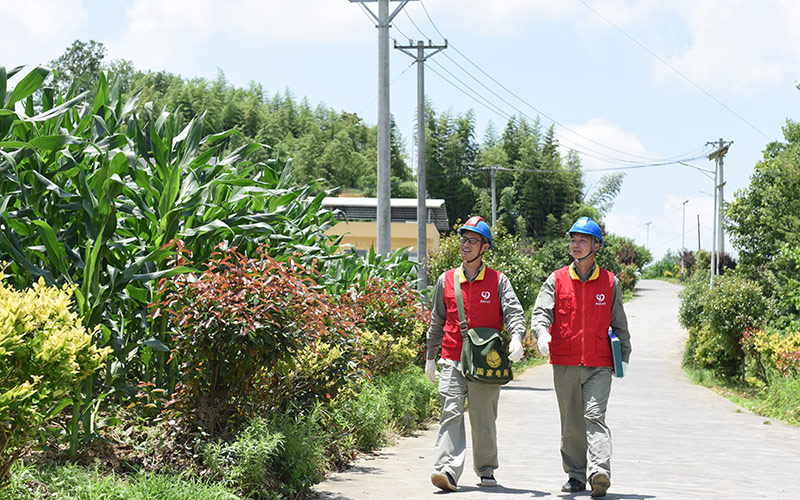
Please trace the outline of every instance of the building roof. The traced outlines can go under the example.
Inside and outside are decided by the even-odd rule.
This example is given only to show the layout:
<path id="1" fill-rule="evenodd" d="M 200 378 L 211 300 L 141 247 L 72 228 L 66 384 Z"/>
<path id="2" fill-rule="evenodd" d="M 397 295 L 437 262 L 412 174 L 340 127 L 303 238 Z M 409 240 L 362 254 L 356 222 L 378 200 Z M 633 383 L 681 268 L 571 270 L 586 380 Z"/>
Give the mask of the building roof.
<path id="1" fill-rule="evenodd" d="M 353 221 L 377 221 L 377 198 L 341 197 L 327 197 L 322 200 L 325 207 L 338 210 L 337 219 Z M 391 212 L 391 222 L 417 222 L 417 208 L 418 200 L 414 198 L 391 198 L 390 202 Z M 440 199 L 426 199 L 427 223 L 433 223 L 438 231 L 450 230 L 444 200 Z"/>

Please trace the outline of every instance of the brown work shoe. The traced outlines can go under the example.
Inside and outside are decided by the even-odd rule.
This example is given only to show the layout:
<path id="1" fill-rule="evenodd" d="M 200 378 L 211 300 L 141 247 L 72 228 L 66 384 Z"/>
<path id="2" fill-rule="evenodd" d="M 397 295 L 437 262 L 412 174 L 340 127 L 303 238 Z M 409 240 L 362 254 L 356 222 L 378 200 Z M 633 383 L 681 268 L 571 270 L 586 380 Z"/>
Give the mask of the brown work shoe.
<path id="1" fill-rule="evenodd" d="M 431 475 L 431 480 L 433 484 L 440 489 L 444 491 L 456 491 L 457 489 L 456 482 L 448 472 L 436 472 Z"/>
<path id="2" fill-rule="evenodd" d="M 590 482 L 592 489 L 591 493 L 591 497 L 604 497 L 607 491 L 610 486 L 610 479 L 605 473 L 601 472 L 597 472 L 590 477 Z"/>

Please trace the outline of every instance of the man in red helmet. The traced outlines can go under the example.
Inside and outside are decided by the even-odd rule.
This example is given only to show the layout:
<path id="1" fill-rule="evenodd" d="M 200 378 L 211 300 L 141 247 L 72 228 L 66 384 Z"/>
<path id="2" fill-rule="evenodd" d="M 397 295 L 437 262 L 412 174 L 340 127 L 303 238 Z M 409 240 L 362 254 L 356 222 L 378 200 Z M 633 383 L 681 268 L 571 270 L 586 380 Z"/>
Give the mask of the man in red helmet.
<path id="1" fill-rule="evenodd" d="M 473 216 L 459 229 L 461 266 L 444 272 L 438 279 L 434 290 L 431 323 L 427 333 L 427 350 L 426 373 L 432 383 L 436 383 L 437 375 L 435 359 L 441 346 L 439 393 L 442 409 L 439 430 L 434 451 L 434 472 L 431 476 L 432 484 L 445 491 L 456 491 L 458 481 L 463 471 L 466 452 L 466 437 L 464 415 L 466 400 L 468 395 L 474 470 L 480 478 L 480 486 L 496 486 L 494 472 L 498 465 L 498 458 L 495 422 L 501 385 L 467 381 L 461 371 L 462 338 L 453 280 L 458 279 L 461 286 L 466 319 L 470 328 L 485 327 L 502 330 L 504 323 L 510 333 L 509 359 L 515 363 L 523 357 L 522 340 L 527 332 L 522 307 L 509 280 L 504 274 L 483 265 L 481 256 L 492 247 L 491 230 L 481 217 Z"/>
<path id="2" fill-rule="evenodd" d="M 554 384 L 561 417 L 561 453 L 563 466 L 569 480 L 561 487 L 563 492 L 578 492 L 586 489 L 587 478 L 592 490 L 591 497 L 604 497 L 610 485 L 611 436 L 604 419 L 611 387 L 613 360 L 608 334 L 609 326 L 620 340 L 623 376 L 632 350 L 619 280 L 613 274 L 595 264 L 595 255 L 604 244 L 600 227 L 588 217 L 580 217 L 568 232 L 570 253 L 573 263 L 552 273 L 540 289 L 531 318 L 531 330 L 536 334 L 539 351 L 545 356 L 549 355 L 553 370 Z"/>

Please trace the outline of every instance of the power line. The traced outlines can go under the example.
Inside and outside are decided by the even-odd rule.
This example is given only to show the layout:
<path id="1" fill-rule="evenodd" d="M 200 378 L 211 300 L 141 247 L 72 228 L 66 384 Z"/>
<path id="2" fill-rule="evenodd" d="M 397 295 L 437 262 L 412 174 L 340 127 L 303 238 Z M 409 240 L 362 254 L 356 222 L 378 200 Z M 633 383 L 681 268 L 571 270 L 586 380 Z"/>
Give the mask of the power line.
<path id="1" fill-rule="evenodd" d="M 684 154 L 665 159 L 657 159 L 633 154 L 616 149 L 584 136 L 564 125 L 532 105 L 509 89 L 476 64 L 450 42 L 449 47 L 451 48 L 480 72 L 505 91 L 522 103 L 560 127 L 576 136 L 603 148 L 635 159 L 622 158 L 590 148 L 573 140 L 554 130 L 554 135 L 560 139 L 561 144 L 573 144 L 570 148 L 585 156 L 609 163 L 624 164 L 634 164 L 639 163 L 643 160 L 651 160 L 655 162 L 663 162 L 684 156 Z M 521 116 L 534 122 L 537 121 L 495 92 L 447 54 L 444 54 L 447 59 L 472 78 L 493 95 L 513 109 Z M 423 8 L 428 19 L 433 28 L 439 35 L 443 36 L 428 12 L 423 1 L 418 2 Z M 442 65 L 437 62 L 440 67 L 475 94 L 480 95 Z M 412 23 L 419 33 L 428 38 L 406 10 L 405 15 Z M 468 97 L 475 98 L 465 93 Z M 446 79 L 450 84 L 455 85 Z"/>
<path id="2" fill-rule="evenodd" d="M 577 0 L 584 6 L 617 30 L 663 64 L 673 71 L 707 96 L 713 100 L 754 130 L 762 135 L 767 139 L 771 141 L 773 138 L 769 136 L 714 96 L 681 72 L 636 39 L 592 7 L 584 0 Z"/>
<path id="3" fill-rule="evenodd" d="M 392 85 L 398 81 L 410 68 L 414 66 L 414 62 L 412 62 L 391 82 Z M 359 114 L 363 114 L 364 111 L 368 108 L 377 100 L 378 96 L 376 94 L 370 102 L 365 105 L 359 112 Z"/>

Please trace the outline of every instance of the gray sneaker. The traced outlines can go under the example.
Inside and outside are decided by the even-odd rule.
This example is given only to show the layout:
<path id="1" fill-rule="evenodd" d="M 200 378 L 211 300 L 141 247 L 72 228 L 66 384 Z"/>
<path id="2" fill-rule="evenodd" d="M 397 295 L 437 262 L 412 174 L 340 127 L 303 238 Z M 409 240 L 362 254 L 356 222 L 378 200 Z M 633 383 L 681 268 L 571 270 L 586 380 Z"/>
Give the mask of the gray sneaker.
<path id="1" fill-rule="evenodd" d="M 571 492 L 571 493 L 583 491 L 586 489 L 586 485 L 582 482 L 577 479 L 573 478 L 569 478 L 567 482 L 562 486 L 561 491 L 564 492 Z"/>
<path id="2" fill-rule="evenodd" d="M 479 486 L 484 487 L 492 487 L 497 486 L 497 482 L 493 475 L 488 475 L 490 476 L 481 476 Z"/>

